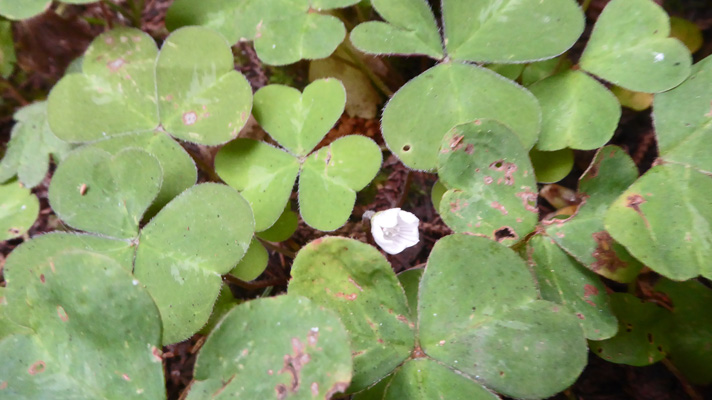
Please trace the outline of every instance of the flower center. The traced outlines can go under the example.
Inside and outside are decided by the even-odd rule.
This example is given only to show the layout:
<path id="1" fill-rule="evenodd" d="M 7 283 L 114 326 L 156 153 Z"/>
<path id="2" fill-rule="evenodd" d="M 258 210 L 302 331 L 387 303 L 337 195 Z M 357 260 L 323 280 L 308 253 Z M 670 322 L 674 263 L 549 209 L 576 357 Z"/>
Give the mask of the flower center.
<path id="1" fill-rule="evenodd" d="M 386 228 L 382 227 L 382 230 L 385 238 L 390 239 L 391 239 L 395 238 L 398 234 L 398 228 L 396 227 L 390 227 Z"/>

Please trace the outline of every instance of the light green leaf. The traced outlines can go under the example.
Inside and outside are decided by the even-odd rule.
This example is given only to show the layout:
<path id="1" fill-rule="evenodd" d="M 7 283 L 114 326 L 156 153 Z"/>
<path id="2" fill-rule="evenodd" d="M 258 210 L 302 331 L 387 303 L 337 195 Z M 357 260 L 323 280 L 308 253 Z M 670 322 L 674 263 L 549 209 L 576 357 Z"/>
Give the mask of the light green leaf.
<path id="1" fill-rule="evenodd" d="M 447 399 L 452 400 L 489 400 L 500 399 L 497 395 L 490 392 L 474 380 L 458 373 L 428 358 L 417 358 L 406 361 L 395 373 L 381 400 L 400 400 L 404 399 L 415 400 Z"/>
<path id="2" fill-rule="evenodd" d="M 219 149 L 215 161 L 215 169 L 218 175 L 228 184 L 239 191 L 250 204 L 254 214 L 256 231 L 263 231 L 273 225 L 282 213 L 291 194 L 300 167 L 298 159 L 287 153 L 262 142 L 250 139 L 239 138 Z"/>
<path id="3" fill-rule="evenodd" d="M 15 313 L 32 314 L 29 326 L 34 332 L 28 335 L 14 334 L 0 341 L 0 373 L 3 397 L 10 399 L 38 399 L 59 398 L 63 399 L 114 398 L 128 399 L 139 398 L 165 399 L 165 388 L 159 347 L 161 330 L 159 313 L 151 297 L 124 268 L 111 258 L 95 253 L 80 251 L 66 251 L 31 267 L 37 275 L 23 285 L 15 281 L 8 284 L 8 293 L 17 292 L 12 297 L 8 296 L 8 308 L 13 308 Z"/>
<path id="4" fill-rule="evenodd" d="M 45 264 L 50 263 L 61 254 L 67 252 L 88 252 L 109 257 L 129 273 L 131 273 L 135 247 L 128 241 L 105 238 L 91 235 L 60 232 L 54 232 L 35 237 L 24 242 L 9 255 L 4 266 L 4 275 L 8 287 L 19 289 L 6 292 L 7 302 L 20 304 L 25 302 L 26 295 L 25 291 L 20 289 L 32 286 L 37 280 L 41 281 L 46 278 L 41 270 Z M 27 309 L 20 307 L 7 308 L 7 314 L 10 319 L 23 326 L 31 326 L 42 323 L 42 317 L 27 313 Z"/>
<path id="5" fill-rule="evenodd" d="M 669 38 L 670 26 L 668 15 L 661 7 L 650 0 L 613 0 L 608 3 L 599 17 L 580 61 L 581 68 L 615 84 L 630 90 L 655 93 L 674 88 L 690 75 L 691 55 L 687 48 L 677 39 Z"/>
<path id="6" fill-rule="evenodd" d="M 583 32 L 584 26 L 584 16 L 578 4 L 571 0 L 548 0 L 543 2 L 539 0 L 483 0 L 477 1 L 443 0 L 443 17 L 444 33 L 448 55 L 455 60 L 487 62 L 517 62 L 536 61 L 557 56 L 570 48 Z"/>
<path id="7" fill-rule="evenodd" d="M 521 398 L 542 398 L 550 396 L 566 388 L 574 382 L 586 364 L 586 345 L 578 319 L 561 306 L 547 301 L 537 300 L 537 292 L 530 273 L 522 259 L 506 247 L 486 238 L 466 235 L 451 235 L 437 241 L 431 253 L 420 285 L 419 304 L 419 340 L 425 354 L 467 375 L 476 377 L 480 383 L 510 397 Z M 458 301 L 454 301 L 442 293 L 458 293 Z"/>
<path id="8" fill-rule="evenodd" d="M 552 76 L 536 83 L 529 87 L 531 91 L 538 99 L 542 112 L 542 125 L 539 140 L 536 146 L 538 150 L 547 151 L 553 151 L 567 148 L 582 150 L 589 150 L 599 148 L 609 141 L 618 125 L 621 114 L 621 107 L 615 96 L 604 86 L 583 72 L 570 70 L 566 72 Z"/>
<path id="9" fill-rule="evenodd" d="M 0 164 L 0 182 L 6 181 L 17 173 L 18 178 L 26 187 L 31 188 L 40 184 L 45 177 L 49 168 L 49 157 L 51 153 L 55 163 L 59 163 L 71 149 L 71 145 L 58 139 L 51 131 L 47 123 L 47 102 L 37 102 L 22 108 L 15 113 L 14 117 L 17 122 L 13 127 L 7 151 Z"/>
<path id="10" fill-rule="evenodd" d="M 701 275 L 712 279 L 712 265 L 709 261 L 712 257 L 712 201 L 710 197 L 712 190 L 712 177 L 698 172 L 689 167 L 671 164 L 652 167 L 612 204 L 605 217 L 605 227 L 612 237 L 626 247 L 631 254 L 651 269 L 671 279 L 678 280 L 685 280 Z"/>
<path id="11" fill-rule="evenodd" d="M 332 77 L 341 81 L 346 91 L 345 111 L 349 116 L 370 119 L 375 119 L 378 113 L 378 107 L 382 102 L 381 97 L 374 87 L 367 75 L 352 62 L 348 52 L 362 61 L 368 57 L 354 49 L 344 50 L 340 47 L 331 57 L 323 59 L 311 61 L 309 65 L 309 80 L 314 81 L 319 79 Z"/>
<path id="12" fill-rule="evenodd" d="M 381 166 L 382 156 L 380 149 L 374 141 L 364 136 L 358 135 L 349 135 L 339 139 L 311 154 L 303 164 L 299 180 L 299 197 L 300 213 L 305 223 L 317 229 L 324 231 L 332 231 L 344 225 L 354 207 L 356 196 L 356 192 L 364 188 L 377 174 Z"/>
<path id="13" fill-rule="evenodd" d="M 30 18 L 43 12 L 51 6 L 51 0 L 0 0 L 0 14 L 11 20 L 21 20 Z M 85 4 L 95 2 L 98 0 L 63 0 L 64 3 L 73 4 Z"/>
<path id="14" fill-rule="evenodd" d="M 449 189 L 441 199 L 439 211 L 445 223 L 456 232 L 485 236 L 503 243 L 514 244 L 534 229 L 538 219 L 536 183 L 533 169 L 529 161 L 527 152 L 522 146 L 516 135 L 504 125 L 492 120 L 477 120 L 475 122 L 459 125 L 446 134 L 442 141 L 438 162 L 438 175 L 442 183 Z"/>
<path id="15" fill-rule="evenodd" d="M 270 65 L 285 65 L 294 63 L 302 59 L 318 59 L 330 56 L 342 42 L 346 34 L 346 30 L 341 20 L 333 16 L 314 13 L 302 13 L 278 20 L 265 22 L 263 31 L 259 31 L 254 42 L 255 49 L 261 60 Z"/>
<path id="16" fill-rule="evenodd" d="M 22 2 L 15 0 L 0 0 L 0 15 L 12 20 L 18 20 L 27 19 L 43 12 L 51 5 L 51 0 L 23 0 Z"/>
<path id="17" fill-rule="evenodd" d="M 6 287 L 0 287 L 0 341 L 5 338 L 13 334 L 30 334 L 32 333 L 31 329 L 18 324 L 9 319 L 5 311 L 7 307 L 6 303 L 5 296 Z"/>
<path id="18" fill-rule="evenodd" d="M 221 144 L 235 138 L 248 119 L 252 105 L 251 88 L 244 76 L 235 70 L 233 56 L 228 44 L 222 36 L 208 29 L 200 27 L 186 27 L 171 34 L 164 43 L 156 62 L 156 76 L 160 115 L 163 127 L 174 136 L 182 140 L 209 145 Z"/>
<path id="19" fill-rule="evenodd" d="M 62 78 L 53 88 L 48 99 L 48 119 L 52 132 L 61 139 L 70 142 L 93 141 L 124 133 L 151 130 L 157 127 L 159 122 L 155 93 L 156 81 L 154 67 L 158 50 L 152 38 L 138 29 L 126 28 L 119 28 L 105 33 L 96 38 L 85 53 L 82 74 L 69 74 Z"/>
<path id="20" fill-rule="evenodd" d="M 523 86 L 528 87 L 537 82 L 553 75 L 561 71 L 569 70 L 572 66 L 572 63 L 566 55 L 561 55 L 559 57 L 527 64 L 521 74 L 521 81 Z"/>
<path id="21" fill-rule="evenodd" d="M 296 400 L 316 399 L 330 399 L 338 393 L 345 391 L 350 382 L 352 365 L 347 333 L 336 315 L 299 296 L 285 295 L 272 298 L 263 298 L 247 302 L 232 309 L 213 331 L 200 351 L 195 368 L 195 379 L 187 396 L 188 400 L 212 398 L 218 399 L 237 398 L 259 399 L 276 398 L 288 398 Z"/>
<path id="22" fill-rule="evenodd" d="M 592 352 L 605 360 L 616 363 L 637 366 L 644 366 L 652 364 L 666 357 L 670 347 L 669 340 L 669 332 L 666 322 L 670 312 L 652 303 L 644 302 L 629 293 L 612 293 L 610 297 L 612 308 L 619 321 L 618 334 L 612 338 L 601 341 L 589 341 L 590 347 Z"/>
<path id="23" fill-rule="evenodd" d="M 11 239 L 21 235 L 31 228 L 39 213 L 39 201 L 37 197 L 15 180 L 0 185 L 0 196 L 3 200 L 0 203 L 0 241 Z"/>
<path id="24" fill-rule="evenodd" d="M 68 225 L 78 229 L 101 234 L 116 238 L 129 239 L 137 237 L 141 218 L 159 192 L 162 180 L 162 170 L 157 159 L 143 150 L 130 148 L 112 155 L 100 149 L 85 147 L 70 154 L 54 173 L 49 189 L 49 200 L 54 212 Z"/>
<path id="25" fill-rule="evenodd" d="M 535 147 L 528 153 L 535 172 L 537 182 L 546 183 L 558 182 L 567 176 L 573 168 L 574 162 L 574 155 L 572 150 L 568 148 L 556 151 L 540 151 Z"/>
<path id="26" fill-rule="evenodd" d="M 610 308 L 606 289 L 596 274 L 586 269 L 559 248 L 552 239 L 541 235 L 536 235 L 527 241 L 527 250 L 525 254 L 538 282 L 538 287 L 542 299 L 551 301 L 562 305 L 575 314 L 580 321 L 587 339 L 598 340 L 610 338 L 616 334 L 618 327 L 617 321 Z"/>
<path id="27" fill-rule="evenodd" d="M 210 27 L 225 36 L 231 45 L 239 41 L 253 40 L 258 57 L 264 62 L 273 65 L 291 64 L 304 58 L 311 59 L 328 57 L 342 41 L 346 33 L 342 22 L 338 18 L 324 13 L 328 9 L 344 7 L 354 4 L 357 0 L 322 1 L 286 0 L 177 0 L 169 9 L 166 18 L 166 26 L 172 30 L 182 26 L 199 25 Z"/>
<path id="28" fill-rule="evenodd" d="M 709 367 L 712 363 L 712 349 L 709 345 L 712 341 L 712 314 L 702 311 L 707 309 L 712 302 L 712 291 L 703 284 L 695 280 L 683 282 L 675 282 L 662 278 L 655 286 L 655 290 L 664 293 L 674 305 L 669 318 L 669 328 L 670 348 L 669 357 L 672 362 L 691 382 L 702 385 L 712 383 L 712 371 Z"/>
<path id="29" fill-rule="evenodd" d="M 291 204 L 288 202 L 283 212 L 275 223 L 268 229 L 257 233 L 257 236 L 262 239 L 273 242 L 280 242 L 289 239 L 295 232 L 298 226 L 299 220 L 297 213 L 291 210 Z"/>
<path id="30" fill-rule="evenodd" d="M 512 80 L 516 80 L 521 74 L 525 68 L 525 64 L 490 64 L 485 66 L 487 68 L 496 72 L 506 78 Z"/>
<path id="31" fill-rule="evenodd" d="M 439 180 L 434 183 L 434 184 L 431 190 L 431 201 L 435 210 L 439 210 L 440 203 L 444 194 L 447 190 L 447 187 Z"/>
<path id="32" fill-rule="evenodd" d="M 290 294 L 306 296 L 316 303 L 336 311 L 350 335 L 354 366 L 354 375 L 349 391 L 354 392 L 364 389 L 386 375 L 409 356 L 414 344 L 414 323 L 408 319 L 409 312 L 406 298 L 391 267 L 382 255 L 373 247 L 355 240 L 337 237 L 328 237 L 313 241 L 301 249 L 294 261 L 292 275 L 288 290 Z"/>
<path id="33" fill-rule="evenodd" d="M 399 282 L 403 288 L 406 295 L 410 312 L 409 318 L 414 321 L 417 320 L 418 294 L 420 280 L 424 272 L 424 268 L 412 268 L 402 272 L 397 275 Z"/>
<path id="34" fill-rule="evenodd" d="M 712 91 L 708 88 L 712 87 L 712 57 L 707 57 L 693 66 L 691 76 L 678 87 L 667 92 L 658 94 L 654 96 L 653 114 L 657 141 L 661 158 L 667 161 L 690 165 L 708 173 L 712 173 L 712 154 L 709 150 L 709 144 L 712 139 Z"/>
<path id="35" fill-rule="evenodd" d="M 230 271 L 244 255 L 247 250 L 254 231 L 254 222 L 249 205 L 235 190 L 224 185 L 207 183 L 192 187 L 176 198 L 159 212 L 142 231 L 136 255 L 134 274 L 148 290 L 156 302 L 161 313 L 163 324 L 163 343 L 168 344 L 180 341 L 190 336 L 207 322 L 222 282 L 221 275 Z"/>
<path id="36" fill-rule="evenodd" d="M 636 180 L 638 174 L 637 169 L 631 158 L 618 146 L 605 146 L 597 152 L 591 165 L 580 179 L 578 197 L 583 200 L 574 216 L 564 220 L 553 219 L 544 223 L 547 234 L 560 246 L 577 260 L 595 273 L 620 282 L 632 282 L 642 267 L 641 263 L 630 255 L 626 249 L 614 240 L 604 228 L 604 217 L 611 203 Z"/>
<path id="37" fill-rule="evenodd" d="M 230 272 L 230 274 L 244 281 L 252 281 L 261 275 L 267 267 L 269 256 L 267 251 L 257 238 L 253 238 L 250 243 L 247 251 L 244 256 Z"/>
<path id="38" fill-rule="evenodd" d="M 161 188 L 153 203 L 145 215 L 152 217 L 171 200 L 188 188 L 194 185 L 197 179 L 197 171 L 194 161 L 190 156 L 178 143 L 165 133 L 157 131 L 134 134 L 123 135 L 92 143 L 91 147 L 99 148 L 114 155 L 128 148 L 139 148 L 146 151 L 157 159 L 162 169 L 163 177 Z"/>
<path id="39" fill-rule="evenodd" d="M 297 89 L 280 85 L 269 85 L 258 90 L 254 99 L 254 115 L 259 124 L 283 147 L 296 156 L 305 156 L 310 153 L 336 122 L 343 112 L 346 99 L 345 89 L 339 80 L 327 78 L 315 81 L 308 85 L 301 95 Z"/>
<path id="40" fill-rule="evenodd" d="M 9 21 L 0 21 L 0 76 L 7 78 L 12 74 L 17 60 L 14 47 L 14 42 L 12 33 L 11 24 Z M 0 0 L 0 7 L 2 7 L 2 0 Z M 1 8 L 0 13 L 2 12 Z"/>
<path id="41" fill-rule="evenodd" d="M 541 117 L 541 112 L 535 97 L 525 89 L 489 70 L 471 65 L 455 63 L 445 63 L 431 68 L 401 87 L 386 106 L 383 112 L 382 127 L 383 136 L 390 150 L 408 167 L 421 170 L 431 170 L 436 167 L 438 151 L 442 137 L 453 127 L 479 118 L 490 118 L 499 120 L 517 133 L 525 148 L 530 149 L 537 140 Z"/>
<path id="42" fill-rule="evenodd" d="M 361 51 L 374 54 L 421 54 L 436 59 L 443 59 L 443 49 L 439 29 L 427 0 L 372 0 L 371 3 L 386 22 L 378 22 L 374 21 L 362 23 L 352 30 L 350 37 L 351 42 Z"/>

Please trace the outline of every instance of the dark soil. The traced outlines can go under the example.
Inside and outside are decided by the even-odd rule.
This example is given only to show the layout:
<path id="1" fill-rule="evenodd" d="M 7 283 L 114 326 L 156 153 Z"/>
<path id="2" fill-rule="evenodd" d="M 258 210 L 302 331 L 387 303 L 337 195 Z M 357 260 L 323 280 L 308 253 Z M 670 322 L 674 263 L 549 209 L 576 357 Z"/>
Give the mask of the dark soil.
<path id="1" fill-rule="evenodd" d="M 69 63 L 83 52 L 94 37 L 113 26 L 130 25 L 130 20 L 99 3 L 83 6 L 67 6 L 60 16 L 52 10 L 32 19 L 13 24 L 18 54 L 18 66 L 14 74 L 4 82 L 2 96 L 4 101 L 0 106 L 0 152 L 9 141 L 13 112 L 21 106 L 45 98 L 50 88 L 60 79 Z M 418 245 L 394 256 L 386 255 L 396 272 L 424 265 L 435 241 L 451 232 L 435 211 L 430 200 L 430 189 L 437 178 L 434 174 L 410 171 L 393 156 L 387 156 L 379 175 L 369 187 L 360 193 L 351 220 L 337 231 L 328 234 L 350 237 L 373 244 L 367 224 L 361 218 L 365 211 L 402 207 L 421 217 L 421 240 Z M 642 368 L 610 363 L 590 354 L 588 366 L 574 385 L 553 399 L 608 400 L 628 399 L 655 400 L 690 399 L 684 383 L 661 363 Z M 230 288 L 237 298 L 248 299 L 261 295 L 269 287 L 272 295 L 286 291 L 293 254 L 305 244 L 325 234 L 300 223 L 294 236 L 271 251 L 267 270 L 253 282 L 229 281 Z M 621 146 L 633 157 L 641 173 L 649 169 L 656 159 L 657 151 L 650 111 L 636 112 L 625 109 L 612 143 Z M 165 374 L 169 399 L 178 399 L 190 382 L 197 352 L 205 339 L 200 334 L 190 339 L 164 348 Z M 697 61 L 712 53 L 712 4 L 707 0 L 671 0 L 664 3 L 669 13 L 691 20 L 703 30 L 705 44 L 694 56 Z M 53 170 L 34 191 L 41 201 L 40 216 L 28 233 L 22 237 L 0 243 L 0 286 L 4 286 L 2 271 L 6 256 L 22 242 L 42 233 L 65 228 L 50 209 L 47 198 L 47 189 Z M 235 46 L 234 52 L 239 63 L 235 67 L 246 76 L 255 90 L 269 83 L 275 68 L 262 66 L 249 43 Z M 320 145 L 325 145 L 341 136 L 354 133 L 369 136 L 382 146 L 379 121 L 348 117 L 344 115 Z M 392 68 L 384 78 L 394 92 L 400 85 L 432 65 L 428 59 L 414 58 L 386 60 L 385 65 L 398 65 L 398 69 Z M 146 0 L 142 20 L 142 29 L 161 42 L 168 34 L 163 23 L 165 12 L 172 0 Z M 561 183 L 575 190 L 578 178 L 588 165 L 594 152 L 576 152 L 576 167 Z M 281 70 L 291 75 L 297 86 L 306 84 L 306 61 Z M 592 0 L 587 13 L 588 23 L 584 38 L 589 37 L 591 26 L 608 0 Z M 216 150 L 193 145 L 186 145 L 194 156 L 201 157 L 204 165 L 211 165 Z M 712 387 L 690 387 L 702 398 L 712 399 Z M 576 61 L 586 42 L 581 41 L 571 52 L 572 61 Z M 540 206 L 542 216 L 554 210 L 543 200 Z M 200 181 L 206 181 L 215 175 L 201 170 Z M 267 136 L 257 128 L 250 135 Z M 113 0 L 121 5 L 124 0 Z"/>

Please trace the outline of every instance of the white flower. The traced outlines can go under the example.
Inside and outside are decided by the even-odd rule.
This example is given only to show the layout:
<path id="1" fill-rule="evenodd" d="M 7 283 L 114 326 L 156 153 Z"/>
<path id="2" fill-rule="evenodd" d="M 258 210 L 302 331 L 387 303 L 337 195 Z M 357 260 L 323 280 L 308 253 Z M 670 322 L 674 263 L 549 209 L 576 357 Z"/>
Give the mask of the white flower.
<path id="1" fill-rule="evenodd" d="M 399 208 L 394 208 L 376 213 L 371 217 L 371 231 L 375 241 L 384 251 L 390 254 L 397 254 L 409 247 L 416 245 L 419 241 L 419 219 L 413 214 L 409 212 L 403 211 Z"/>

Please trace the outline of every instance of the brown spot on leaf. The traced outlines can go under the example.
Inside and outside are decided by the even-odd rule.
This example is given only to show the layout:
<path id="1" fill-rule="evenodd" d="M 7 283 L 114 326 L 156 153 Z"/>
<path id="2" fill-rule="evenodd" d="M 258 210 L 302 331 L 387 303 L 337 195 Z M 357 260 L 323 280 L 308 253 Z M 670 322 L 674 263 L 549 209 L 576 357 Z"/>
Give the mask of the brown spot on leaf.
<path id="1" fill-rule="evenodd" d="M 124 379 L 126 381 L 131 381 L 130 377 L 126 374 L 122 374 L 122 379 Z"/>
<path id="2" fill-rule="evenodd" d="M 316 345 L 318 341 L 319 333 L 319 329 L 317 328 L 311 328 L 307 336 L 307 341 L 310 346 L 316 346 Z"/>
<path id="3" fill-rule="evenodd" d="M 84 196 L 86 194 L 87 190 L 87 185 L 84 183 L 82 183 L 79 188 L 79 192 L 81 196 Z"/>
<path id="4" fill-rule="evenodd" d="M 593 251 L 592 255 L 596 261 L 592 263 L 590 268 L 595 272 L 605 269 L 614 272 L 619 269 L 627 267 L 627 263 L 621 260 L 616 252 L 613 248 L 613 239 L 607 231 L 601 231 L 592 233 L 592 237 L 597 244 L 597 248 Z"/>
<path id="5" fill-rule="evenodd" d="M 464 135 L 454 135 L 450 140 L 449 146 L 451 150 L 455 151 L 459 149 L 461 147 L 461 143 L 464 138 Z"/>
<path id="6" fill-rule="evenodd" d="M 125 63 L 125 62 L 122 58 L 118 58 L 120 59 L 113 60 L 107 63 L 107 68 L 112 72 L 116 72 L 122 68 Z"/>
<path id="7" fill-rule="evenodd" d="M 293 354 L 288 354 L 284 356 L 283 368 L 279 372 L 280 374 L 285 373 L 291 375 L 291 386 L 287 388 L 289 392 L 295 393 L 299 389 L 301 376 L 301 371 L 304 365 L 308 363 L 311 359 L 310 355 L 304 352 L 306 346 L 297 338 L 292 338 L 291 341 Z"/>
<path id="8" fill-rule="evenodd" d="M 493 182 L 493 178 L 490 176 L 485 176 L 483 179 L 486 185 L 488 185 L 492 183 Z"/>
<path id="9" fill-rule="evenodd" d="M 288 390 L 285 384 L 278 384 L 275 388 L 278 400 L 283 400 L 287 397 L 288 391 Z"/>
<path id="10" fill-rule="evenodd" d="M 536 206 L 537 196 L 536 192 L 531 191 L 529 187 L 524 187 L 524 191 L 514 194 L 521 199 L 525 209 L 531 212 L 539 214 Z"/>
<path id="11" fill-rule="evenodd" d="M 21 232 L 20 229 L 13 227 L 11 228 L 9 228 L 8 231 L 10 233 L 13 235 L 17 235 Z"/>
<path id="12" fill-rule="evenodd" d="M 502 242 L 503 240 L 510 239 L 514 239 L 514 240 L 518 239 L 518 235 L 516 233 L 512 228 L 508 226 L 504 226 L 494 231 L 493 234 L 494 237 L 497 242 Z"/>
<path id="13" fill-rule="evenodd" d="M 152 346 L 151 350 L 154 361 L 158 362 L 162 362 L 162 355 L 161 350 L 154 346 Z"/>
<path id="14" fill-rule="evenodd" d="M 474 152 L 474 145 L 472 144 L 467 144 L 465 148 L 465 153 L 469 154 L 467 155 L 472 155 Z"/>
<path id="15" fill-rule="evenodd" d="M 57 308 L 57 313 L 59 317 L 63 322 L 67 322 L 69 318 L 68 314 L 66 312 L 62 306 L 58 305 Z"/>
<path id="16" fill-rule="evenodd" d="M 648 333 L 647 336 L 648 342 L 652 344 L 653 342 L 654 344 L 654 341 L 652 333 Z"/>
<path id="17" fill-rule="evenodd" d="M 627 197 L 627 202 L 626 206 L 631 208 L 639 214 L 644 221 L 647 228 L 650 229 L 650 225 L 646 217 L 639 206 L 647 201 L 642 196 L 638 194 L 634 194 Z"/>
<path id="18" fill-rule="evenodd" d="M 411 358 L 413 359 L 424 358 L 427 356 L 419 345 L 416 345 L 411 354 Z"/>
<path id="19" fill-rule="evenodd" d="M 493 201 L 490 205 L 491 207 L 496 209 L 500 211 L 502 214 L 503 215 L 508 215 L 508 212 L 505 207 L 501 204 L 497 202 Z"/>
<path id="20" fill-rule="evenodd" d="M 588 298 L 588 297 L 597 295 L 599 294 L 599 290 L 594 286 L 589 284 L 585 284 L 587 285 L 584 285 L 584 298 Z"/>
<path id="21" fill-rule="evenodd" d="M 185 113 L 184 112 L 182 119 L 184 124 L 189 126 L 195 124 L 197 121 L 197 115 L 194 111 L 190 111 Z"/>
<path id="22" fill-rule="evenodd" d="M 3 390 L 7 388 L 8 387 L 8 383 L 5 381 L 4 381 L 0 383 L 0 390 Z"/>
<path id="23" fill-rule="evenodd" d="M 40 279 L 41 283 L 43 283 L 44 284 L 46 280 L 45 281 L 45 277 L 44 274 L 40 274 Z"/>
<path id="24" fill-rule="evenodd" d="M 45 371 L 46 365 L 44 361 L 40 360 L 32 364 L 28 369 L 28 373 L 31 375 L 35 375 L 41 373 Z"/>
<path id="25" fill-rule="evenodd" d="M 585 318 L 583 314 L 581 313 L 576 313 L 576 315 L 579 319 L 584 320 L 585 320 Z"/>
<path id="26" fill-rule="evenodd" d="M 325 395 L 325 400 L 329 400 L 337 393 L 341 393 L 345 392 L 349 385 L 349 382 L 337 382 L 329 389 Z"/>
<path id="27" fill-rule="evenodd" d="M 348 281 L 351 283 L 360 291 L 363 292 L 363 288 L 350 277 L 349 276 Z"/>
<path id="28" fill-rule="evenodd" d="M 317 396 L 319 393 L 319 387 L 317 382 L 313 382 L 310 386 L 312 396 Z"/>

